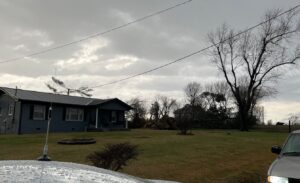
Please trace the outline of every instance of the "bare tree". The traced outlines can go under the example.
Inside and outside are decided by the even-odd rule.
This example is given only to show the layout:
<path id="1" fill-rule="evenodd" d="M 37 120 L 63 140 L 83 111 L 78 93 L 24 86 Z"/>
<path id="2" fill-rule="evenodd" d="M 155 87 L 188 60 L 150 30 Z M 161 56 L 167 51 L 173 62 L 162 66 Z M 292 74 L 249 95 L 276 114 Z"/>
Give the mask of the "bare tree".
<path id="1" fill-rule="evenodd" d="M 191 82 L 187 84 L 187 85 L 184 89 L 184 91 L 186 95 L 187 99 L 189 103 L 192 107 L 198 105 L 202 104 L 201 103 L 201 98 L 200 96 L 202 92 L 202 88 L 200 84 L 200 83 L 195 82 Z"/>
<path id="2" fill-rule="evenodd" d="M 206 91 L 201 94 L 201 96 L 203 103 L 203 109 L 208 110 L 215 109 L 219 109 L 223 111 L 226 111 L 226 107 L 228 107 L 224 104 L 226 104 L 226 99 L 223 94 L 214 93 L 208 92 Z"/>
<path id="3" fill-rule="evenodd" d="M 258 28 L 257 31 L 249 31 L 242 34 L 238 34 L 224 25 L 215 32 L 213 32 L 208 35 L 209 40 L 214 46 L 211 52 L 212 61 L 216 64 L 218 68 L 223 74 L 227 83 L 228 84 L 233 95 L 239 112 L 240 122 L 240 128 L 243 132 L 248 130 L 249 114 L 255 100 L 259 93 L 273 81 L 277 81 L 278 78 L 282 73 L 284 66 L 293 65 L 300 57 L 300 50 L 299 43 L 295 38 L 299 35 L 300 29 L 300 25 L 296 18 L 296 12 L 291 10 L 288 14 L 281 15 L 281 11 L 275 10 L 266 12 L 264 19 L 265 23 Z"/>
<path id="4" fill-rule="evenodd" d="M 216 94 L 223 97 L 224 99 L 225 100 L 220 100 L 219 103 L 221 106 L 219 107 L 225 108 L 223 109 L 228 110 L 230 108 L 229 105 L 230 100 L 231 102 L 232 96 L 230 89 L 228 85 L 225 81 L 217 81 L 215 82 L 210 83 L 205 86 L 205 91 L 215 94 Z"/>
<path id="5" fill-rule="evenodd" d="M 292 125 L 293 125 L 297 124 L 299 117 L 297 115 L 293 114 L 291 114 L 291 116 L 287 119 L 289 120 L 288 122 L 289 130 L 289 134 L 292 130 Z"/>
<path id="6" fill-rule="evenodd" d="M 161 108 L 160 112 L 162 117 L 168 117 L 171 111 L 177 107 L 177 103 L 175 99 L 170 98 L 166 96 L 159 96 L 159 100 L 160 102 Z"/>
<path id="7" fill-rule="evenodd" d="M 150 111 L 150 120 L 153 120 L 157 122 L 160 118 L 161 114 L 160 116 L 160 108 L 161 108 L 159 103 L 156 99 L 151 105 L 150 109 L 149 113 Z"/>
<path id="8" fill-rule="evenodd" d="M 191 117 L 192 121 L 195 120 L 195 114 L 196 106 L 202 106 L 202 102 L 201 97 L 202 89 L 203 89 L 200 83 L 195 82 L 191 82 L 187 84 L 187 85 L 184 89 L 184 91 L 186 95 L 187 101 L 188 101 L 190 106 L 191 106 Z"/>
<path id="9" fill-rule="evenodd" d="M 178 105 L 175 99 L 170 98 L 166 96 L 158 96 L 157 98 L 160 106 L 160 120 L 154 125 L 159 129 L 167 129 L 171 130 L 172 129 L 176 129 L 176 126 L 174 118 L 171 118 L 170 115 L 172 113 L 178 108 Z"/>
<path id="10" fill-rule="evenodd" d="M 94 90 L 88 87 L 71 88 L 67 86 L 66 85 L 64 82 L 54 77 L 52 77 L 52 82 L 57 86 L 55 87 L 48 83 L 46 83 L 46 85 L 52 92 L 57 93 L 67 93 L 65 94 L 70 95 L 72 93 L 76 93 L 81 95 L 82 96 L 90 97 L 93 96 L 89 93 L 93 91 Z M 60 92 L 59 89 L 56 87 L 58 87 L 62 88 L 62 90 Z"/>
<path id="11" fill-rule="evenodd" d="M 293 114 L 294 115 L 291 115 L 288 119 L 290 124 L 293 125 L 298 122 L 299 117 L 298 116 Z"/>
<path id="12" fill-rule="evenodd" d="M 126 115 L 129 121 L 129 124 L 131 128 L 139 128 L 143 127 L 145 123 L 145 119 L 147 111 L 146 106 L 145 108 L 145 103 L 144 101 L 139 99 L 140 98 L 134 97 L 136 98 L 132 98 L 129 102 L 128 100 L 129 105 L 134 109 L 129 111 L 128 111 Z"/>

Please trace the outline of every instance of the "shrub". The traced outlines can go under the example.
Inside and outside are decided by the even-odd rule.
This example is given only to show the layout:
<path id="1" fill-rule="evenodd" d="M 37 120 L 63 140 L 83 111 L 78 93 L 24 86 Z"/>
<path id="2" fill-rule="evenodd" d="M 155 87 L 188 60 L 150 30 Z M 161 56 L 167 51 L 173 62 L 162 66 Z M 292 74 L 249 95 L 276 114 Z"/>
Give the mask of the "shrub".
<path id="1" fill-rule="evenodd" d="M 176 125 L 179 130 L 179 134 L 185 135 L 190 134 L 191 134 L 191 130 L 193 121 L 192 117 L 192 113 L 190 108 L 183 108 L 176 111 L 175 112 L 175 117 Z"/>
<path id="2" fill-rule="evenodd" d="M 129 128 L 133 129 L 137 128 L 141 128 L 145 126 L 146 122 L 147 121 L 143 118 L 140 118 L 140 117 L 136 115 L 131 121 L 128 121 Z"/>
<path id="3" fill-rule="evenodd" d="M 121 169 L 125 166 L 126 166 L 128 161 L 131 159 L 136 159 L 138 155 L 138 149 L 137 145 L 134 145 L 127 142 L 123 143 L 113 144 L 109 144 L 105 145 L 104 150 L 100 151 L 97 151 L 87 156 L 87 158 L 93 165 L 94 166 L 101 168 L 117 171 Z"/>
<path id="4" fill-rule="evenodd" d="M 179 134 L 184 135 L 192 134 L 191 131 L 192 121 L 185 118 L 182 119 L 177 122 L 177 127 L 179 130 Z"/>

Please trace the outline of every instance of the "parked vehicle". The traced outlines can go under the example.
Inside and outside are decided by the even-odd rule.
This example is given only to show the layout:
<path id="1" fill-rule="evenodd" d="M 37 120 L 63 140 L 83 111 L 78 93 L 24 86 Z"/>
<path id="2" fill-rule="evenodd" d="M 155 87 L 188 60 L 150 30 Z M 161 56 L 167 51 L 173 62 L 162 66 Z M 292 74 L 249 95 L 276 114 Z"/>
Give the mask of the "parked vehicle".
<path id="1" fill-rule="evenodd" d="M 277 159 L 273 162 L 269 168 L 268 173 L 268 182 L 271 183 L 295 183 L 300 182 L 300 130 L 298 130 L 291 133 L 282 147 L 280 146 L 273 146 L 271 150 L 273 153 L 278 154 L 278 155 Z"/>

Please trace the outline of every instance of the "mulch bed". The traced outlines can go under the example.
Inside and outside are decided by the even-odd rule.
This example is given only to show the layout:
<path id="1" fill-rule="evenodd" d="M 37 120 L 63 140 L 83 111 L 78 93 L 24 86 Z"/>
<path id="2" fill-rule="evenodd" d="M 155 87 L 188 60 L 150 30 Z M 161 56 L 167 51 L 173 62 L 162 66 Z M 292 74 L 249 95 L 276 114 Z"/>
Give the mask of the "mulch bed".
<path id="1" fill-rule="evenodd" d="M 92 138 L 75 138 L 73 139 L 64 139 L 57 142 L 58 144 L 67 145 L 78 145 L 91 144 L 95 144 L 96 142 L 96 140 Z"/>

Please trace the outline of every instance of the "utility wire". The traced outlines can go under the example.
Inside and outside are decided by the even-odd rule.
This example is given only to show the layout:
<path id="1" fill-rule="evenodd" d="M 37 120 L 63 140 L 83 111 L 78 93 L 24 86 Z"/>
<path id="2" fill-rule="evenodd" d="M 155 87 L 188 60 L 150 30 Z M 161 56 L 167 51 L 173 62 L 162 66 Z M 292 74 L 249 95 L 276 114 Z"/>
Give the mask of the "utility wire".
<path id="1" fill-rule="evenodd" d="M 206 47 L 182 57 L 175 60 L 159 66 L 134 75 L 117 80 L 99 85 L 93 86 L 89 88 L 93 88 L 92 89 L 114 84 L 131 79 L 139 76 L 144 75 L 151 72 L 158 70 L 173 64 L 184 60 L 195 55 L 210 49 L 211 48 L 216 46 L 229 39 L 230 38 L 228 38 L 221 41 L 217 43 L 209 45 L 211 46 Z M 233 38 L 241 35 L 258 27 L 270 21 L 290 12 L 294 11 L 300 7 L 300 3 L 299 5 L 293 7 L 281 13 L 276 16 L 264 21 L 257 24 L 238 33 L 233 36 Z"/>
<path id="2" fill-rule="evenodd" d="M 189 0 L 182 2 L 167 8 L 150 14 L 145 16 L 126 23 L 122 25 L 115 27 L 109 29 L 102 32 L 96 33 L 77 40 L 70 42 L 58 45 L 54 47 L 38 51 L 30 53 L 30 54 L 18 57 L 2 60 L 1 59 L 0 64 L 11 62 L 14 62 L 22 59 L 26 59 L 27 57 L 31 57 L 39 55 L 52 51 L 59 49 L 75 44 L 103 35 L 131 25 L 142 21 L 148 19 L 152 17 L 166 12 L 191 2 L 193 0 Z"/>

